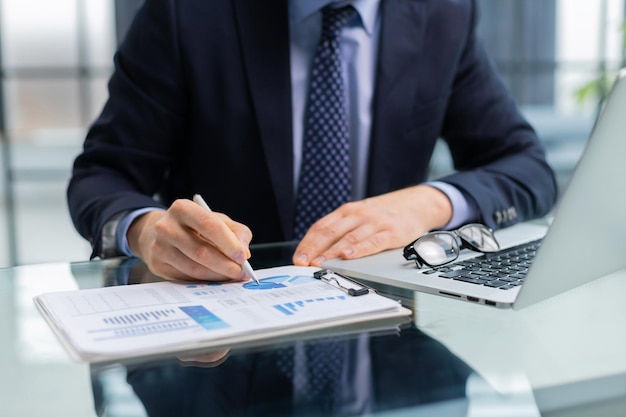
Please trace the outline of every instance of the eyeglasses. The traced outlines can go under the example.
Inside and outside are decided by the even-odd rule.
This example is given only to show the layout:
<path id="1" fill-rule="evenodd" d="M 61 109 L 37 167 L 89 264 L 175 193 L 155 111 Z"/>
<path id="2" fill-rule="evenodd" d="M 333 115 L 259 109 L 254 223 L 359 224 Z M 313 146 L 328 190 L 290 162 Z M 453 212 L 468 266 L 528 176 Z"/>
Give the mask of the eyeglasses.
<path id="1" fill-rule="evenodd" d="M 500 246 L 496 239 L 492 230 L 482 224 L 472 223 L 452 231 L 438 231 L 426 233 L 405 247 L 403 253 L 406 260 L 415 260 L 417 267 L 421 268 L 425 265 L 432 267 L 439 267 L 447 264 L 457 259 L 461 250 L 465 248 L 480 252 L 487 253 L 495 252 L 500 250 Z"/>

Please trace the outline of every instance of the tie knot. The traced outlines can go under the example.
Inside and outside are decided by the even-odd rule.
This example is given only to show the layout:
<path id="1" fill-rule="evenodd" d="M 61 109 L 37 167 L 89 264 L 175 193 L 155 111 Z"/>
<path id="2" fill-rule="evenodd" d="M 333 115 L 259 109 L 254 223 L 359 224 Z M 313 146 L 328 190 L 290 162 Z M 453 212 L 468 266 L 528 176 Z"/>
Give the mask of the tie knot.
<path id="1" fill-rule="evenodd" d="M 353 6 L 347 5 L 339 8 L 335 7 L 327 6 L 322 9 L 323 19 L 323 38 L 338 38 L 342 29 L 348 21 L 350 19 L 357 13 Z"/>

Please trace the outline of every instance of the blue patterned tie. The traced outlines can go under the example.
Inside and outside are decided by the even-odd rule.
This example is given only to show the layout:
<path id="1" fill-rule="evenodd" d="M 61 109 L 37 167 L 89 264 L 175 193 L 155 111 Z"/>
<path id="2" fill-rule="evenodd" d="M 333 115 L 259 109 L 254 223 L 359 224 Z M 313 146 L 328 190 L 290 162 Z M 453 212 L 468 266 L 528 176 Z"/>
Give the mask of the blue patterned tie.
<path id="1" fill-rule="evenodd" d="M 304 142 L 296 209 L 294 234 L 296 239 L 301 239 L 312 224 L 350 199 L 351 193 L 351 177 L 349 147 L 349 123 L 346 102 L 346 96 L 343 83 L 340 50 L 340 36 L 342 28 L 350 18 L 356 14 L 356 10 L 351 6 L 336 8 L 328 6 L 322 9 L 323 16 L 322 35 L 314 56 L 305 125 Z"/>
<path id="2" fill-rule="evenodd" d="M 341 388 L 341 377 L 346 357 L 347 341 L 339 338 L 327 337 L 311 341 L 299 342 L 301 355 L 299 362 L 294 359 L 296 347 L 281 348 L 277 352 L 277 368 L 292 380 L 294 399 L 299 407 L 310 410 L 317 409 L 321 415 L 329 415 L 338 402 L 339 398 L 336 394 Z"/>

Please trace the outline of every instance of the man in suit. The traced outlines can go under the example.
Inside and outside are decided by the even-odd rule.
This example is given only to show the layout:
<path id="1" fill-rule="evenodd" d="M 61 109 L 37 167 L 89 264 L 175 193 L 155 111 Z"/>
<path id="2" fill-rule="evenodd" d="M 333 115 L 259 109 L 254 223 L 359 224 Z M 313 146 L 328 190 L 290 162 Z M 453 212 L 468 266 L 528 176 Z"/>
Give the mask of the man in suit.
<path id="1" fill-rule="evenodd" d="M 245 0 L 148 0 L 137 16 L 115 58 L 115 71 L 109 83 L 109 100 L 87 135 L 83 152 L 77 157 L 68 191 L 69 209 L 78 231 L 92 243 L 95 257 L 128 254 L 140 256 L 156 274 L 169 278 L 246 279 L 241 265 L 249 255 L 248 244 L 268 242 L 294 239 L 294 225 L 305 134 L 305 112 L 314 52 L 320 36 L 323 11 L 329 0 L 283 0 L 268 2 Z M 298 265 L 317 265 L 332 257 L 354 258 L 401 246 L 430 230 L 480 221 L 495 229 L 548 213 L 557 196 L 554 174 L 546 162 L 543 147 L 495 72 L 475 32 L 477 12 L 474 0 L 346 0 L 333 2 L 331 8 L 348 5 L 357 11 L 342 28 L 341 43 L 343 77 L 350 145 L 351 199 L 314 223 L 301 240 L 292 260 Z M 436 139 L 443 138 L 448 144 L 457 172 L 433 182 L 425 182 Z M 198 192 L 210 203 L 214 212 L 208 212 L 188 199 Z"/>

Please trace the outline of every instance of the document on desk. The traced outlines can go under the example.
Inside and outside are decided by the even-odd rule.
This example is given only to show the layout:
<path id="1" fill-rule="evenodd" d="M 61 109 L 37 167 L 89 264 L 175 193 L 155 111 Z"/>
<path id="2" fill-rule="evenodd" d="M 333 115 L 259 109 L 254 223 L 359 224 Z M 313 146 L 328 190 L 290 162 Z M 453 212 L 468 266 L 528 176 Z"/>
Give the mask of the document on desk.
<path id="1" fill-rule="evenodd" d="M 259 285 L 252 281 L 243 283 L 175 282 L 171 281 L 46 293 L 33 298 L 36 306 L 74 359 L 83 362 L 99 362 L 216 347 L 229 347 L 230 345 L 328 328 L 410 315 L 411 311 L 401 306 L 399 302 L 373 292 L 360 296 L 351 296 L 331 282 L 315 279 L 312 274 L 320 268 L 287 266 L 256 271 L 260 281 Z"/>

